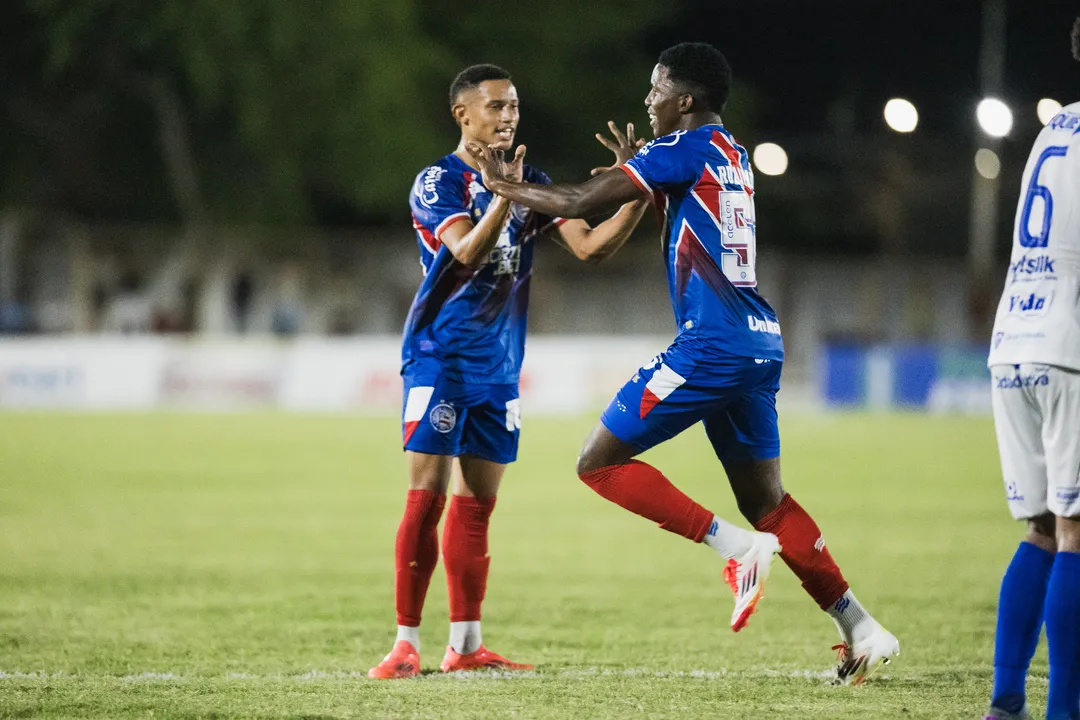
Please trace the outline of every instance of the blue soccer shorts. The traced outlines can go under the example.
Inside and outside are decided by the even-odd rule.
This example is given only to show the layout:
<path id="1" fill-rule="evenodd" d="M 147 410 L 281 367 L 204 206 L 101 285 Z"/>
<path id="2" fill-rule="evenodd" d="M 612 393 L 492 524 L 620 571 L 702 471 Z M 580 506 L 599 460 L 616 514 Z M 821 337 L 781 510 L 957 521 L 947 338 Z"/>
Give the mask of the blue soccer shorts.
<path id="1" fill-rule="evenodd" d="M 404 449 L 428 454 L 454 456 L 473 455 L 496 463 L 507 464 L 516 460 L 520 430 L 520 404 L 517 384 L 480 385 L 463 383 L 436 375 L 419 376 L 407 374 L 404 378 L 404 397 L 402 421 Z"/>
<path id="2" fill-rule="evenodd" d="M 708 437 L 718 458 L 723 462 L 772 459 L 780 455 L 776 405 L 782 362 L 734 356 L 715 351 L 707 352 L 673 345 L 637 372 L 619 391 L 602 415 L 603 425 L 620 440 L 643 452 L 675 436 L 696 423 L 703 422 Z"/>

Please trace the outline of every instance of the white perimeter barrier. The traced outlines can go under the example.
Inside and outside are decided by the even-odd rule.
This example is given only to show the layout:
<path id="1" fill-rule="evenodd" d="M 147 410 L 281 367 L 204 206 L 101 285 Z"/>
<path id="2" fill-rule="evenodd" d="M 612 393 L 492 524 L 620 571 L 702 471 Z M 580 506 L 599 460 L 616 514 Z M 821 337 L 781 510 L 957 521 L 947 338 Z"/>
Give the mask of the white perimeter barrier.
<path id="1" fill-rule="evenodd" d="M 208 410 L 280 409 L 398 414 L 401 407 L 400 338 L 379 336 L 351 339 L 300 339 L 283 342 L 271 339 L 199 340 L 113 337 L 91 338 L 8 339 L 0 340 L 0 408 L 99 410 L 173 408 Z M 560 414 L 581 412 L 603 407 L 633 372 L 666 347 L 671 338 L 534 336 L 529 339 L 521 381 L 522 406 L 527 414 Z"/>

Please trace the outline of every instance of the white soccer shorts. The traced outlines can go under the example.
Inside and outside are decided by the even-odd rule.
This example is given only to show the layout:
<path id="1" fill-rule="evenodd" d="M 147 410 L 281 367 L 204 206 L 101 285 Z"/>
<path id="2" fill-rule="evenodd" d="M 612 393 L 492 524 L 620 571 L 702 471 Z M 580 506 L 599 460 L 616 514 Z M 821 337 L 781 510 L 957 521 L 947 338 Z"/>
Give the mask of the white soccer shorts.
<path id="1" fill-rule="evenodd" d="M 1029 519 L 1049 512 L 1062 517 L 1080 516 L 1080 372 L 1042 364 L 1025 363 L 1018 365 L 995 365 L 991 367 L 993 412 L 1007 499 L 1011 513 L 1017 519 Z"/>

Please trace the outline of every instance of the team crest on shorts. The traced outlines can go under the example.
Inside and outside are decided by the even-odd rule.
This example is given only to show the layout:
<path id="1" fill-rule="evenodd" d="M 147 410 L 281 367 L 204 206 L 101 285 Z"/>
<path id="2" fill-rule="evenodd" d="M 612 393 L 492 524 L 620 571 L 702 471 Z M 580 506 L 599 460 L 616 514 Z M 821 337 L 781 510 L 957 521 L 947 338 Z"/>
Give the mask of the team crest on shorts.
<path id="1" fill-rule="evenodd" d="M 431 410 L 429 417 L 431 423 L 434 429 L 438 432 L 444 434 L 451 432 L 454 428 L 456 424 L 456 411 L 451 405 L 444 403 L 440 403 Z"/>

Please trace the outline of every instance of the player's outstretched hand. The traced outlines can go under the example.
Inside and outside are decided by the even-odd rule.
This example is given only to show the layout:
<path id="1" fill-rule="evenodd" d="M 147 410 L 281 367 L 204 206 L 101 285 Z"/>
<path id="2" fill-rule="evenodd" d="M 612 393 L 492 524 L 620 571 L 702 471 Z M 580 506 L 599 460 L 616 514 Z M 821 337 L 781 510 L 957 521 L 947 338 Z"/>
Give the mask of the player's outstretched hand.
<path id="1" fill-rule="evenodd" d="M 506 163 L 503 151 L 482 144 L 469 142 L 465 148 L 476 161 L 481 171 L 484 184 L 490 189 L 499 181 L 519 182 L 523 181 L 524 159 L 527 148 L 523 145 L 519 145 L 516 150 L 512 162 Z"/>
<path id="2" fill-rule="evenodd" d="M 595 136 L 599 142 L 612 151 L 616 157 L 615 163 L 606 167 L 593 168 L 590 175 L 595 176 L 614 169 L 621 165 L 634 156 L 645 143 L 644 139 L 636 139 L 632 122 L 627 124 L 625 136 L 619 129 L 613 121 L 608 121 L 608 126 L 615 140 L 608 139 L 598 132 Z"/>

